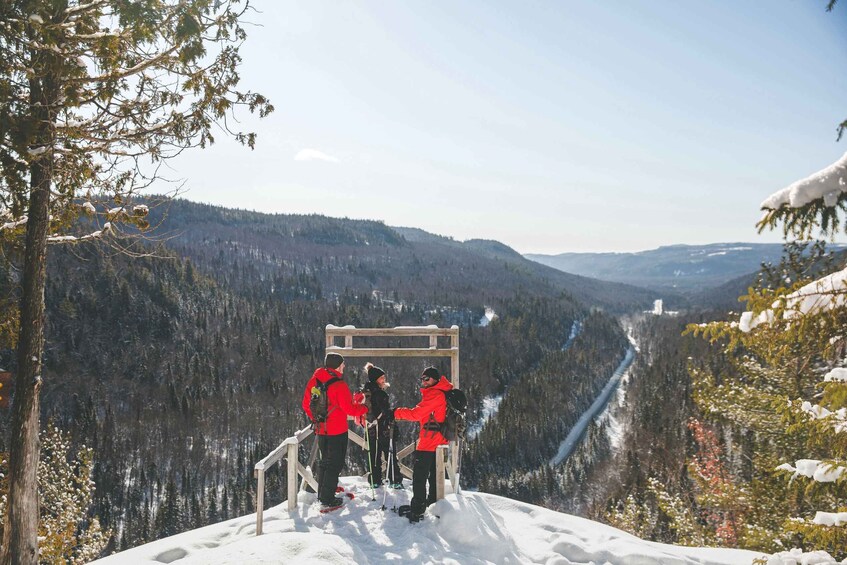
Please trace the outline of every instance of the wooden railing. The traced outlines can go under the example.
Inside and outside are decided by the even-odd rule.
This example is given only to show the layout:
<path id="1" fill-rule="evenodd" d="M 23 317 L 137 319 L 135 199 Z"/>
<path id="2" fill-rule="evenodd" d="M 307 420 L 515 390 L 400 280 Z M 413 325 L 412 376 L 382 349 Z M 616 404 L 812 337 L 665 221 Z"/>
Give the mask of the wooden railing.
<path id="1" fill-rule="evenodd" d="M 455 387 L 459 387 L 459 328 L 455 325 L 450 328 L 438 328 L 434 326 L 416 327 L 399 327 L 387 329 L 372 328 L 338 327 L 329 324 L 326 328 L 326 352 L 340 353 L 346 357 L 451 357 L 451 381 Z M 310 425 L 289 437 L 254 466 L 254 475 L 257 480 L 257 514 L 256 535 L 261 535 L 264 506 L 264 487 L 266 471 L 284 458 L 287 463 L 287 489 L 288 511 L 294 511 L 297 506 L 297 493 L 308 485 L 317 492 L 318 488 L 317 481 L 311 470 L 317 455 L 317 441 L 313 442 L 310 454 L 305 465 L 299 459 L 299 446 L 314 433 Z M 459 491 L 461 449 L 460 442 L 453 441 L 448 445 L 438 447 L 436 451 L 436 474 L 441 480 L 436 481 L 436 499 L 443 499 L 445 491 L 445 479 L 450 481 L 454 493 Z M 356 337 L 429 337 L 429 348 L 355 348 L 352 339 Z M 412 470 L 401 461 L 415 450 L 417 443 L 415 442 L 397 451 L 397 458 L 402 475 L 412 478 Z M 367 449 L 365 439 L 353 430 L 348 430 L 348 438 L 363 449 Z M 450 347 L 438 348 L 438 340 L 440 336 L 450 337 Z M 344 347 L 335 346 L 335 340 L 338 336 L 344 338 Z"/>

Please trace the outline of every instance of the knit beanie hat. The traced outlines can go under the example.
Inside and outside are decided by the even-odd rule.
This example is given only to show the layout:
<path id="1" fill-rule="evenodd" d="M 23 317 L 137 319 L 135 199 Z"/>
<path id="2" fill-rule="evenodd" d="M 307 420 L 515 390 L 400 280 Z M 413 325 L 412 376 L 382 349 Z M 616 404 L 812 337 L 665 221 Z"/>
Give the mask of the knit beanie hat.
<path id="1" fill-rule="evenodd" d="M 344 363 L 344 359 L 342 355 L 335 353 L 326 353 L 324 364 L 326 368 L 334 369 L 338 369 L 339 366 Z"/>
<path id="2" fill-rule="evenodd" d="M 429 377 L 433 379 L 438 380 L 440 375 L 438 369 L 431 366 L 424 369 L 421 376 Z"/>
<path id="3" fill-rule="evenodd" d="M 370 382 L 376 382 L 378 379 L 386 374 L 384 370 L 368 362 L 365 367 L 367 371 L 367 375 Z"/>

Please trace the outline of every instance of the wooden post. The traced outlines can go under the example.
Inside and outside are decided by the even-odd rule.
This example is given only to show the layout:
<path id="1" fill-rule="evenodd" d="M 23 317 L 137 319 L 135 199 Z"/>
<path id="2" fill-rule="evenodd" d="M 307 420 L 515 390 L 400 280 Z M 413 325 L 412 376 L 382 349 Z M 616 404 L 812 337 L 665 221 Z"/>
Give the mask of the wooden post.
<path id="1" fill-rule="evenodd" d="M 447 453 L 448 446 L 444 445 L 441 445 L 436 448 L 435 458 L 436 456 L 436 500 L 440 500 L 444 498 L 445 494 L 445 482 L 446 478 L 445 471 L 445 457 Z"/>
<path id="2" fill-rule="evenodd" d="M 257 499 L 256 528 L 256 535 L 262 535 L 263 519 L 264 495 L 264 467 L 256 470 L 258 476 Z"/>
<path id="3" fill-rule="evenodd" d="M 287 460 L 287 480 L 288 502 L 288 511 L 296 510 L 297 504 L 297 495 L 298 491 L 297 484 L 297 466 L 299 454 L 299 443 L 291 443 L 288 445 Z"/>

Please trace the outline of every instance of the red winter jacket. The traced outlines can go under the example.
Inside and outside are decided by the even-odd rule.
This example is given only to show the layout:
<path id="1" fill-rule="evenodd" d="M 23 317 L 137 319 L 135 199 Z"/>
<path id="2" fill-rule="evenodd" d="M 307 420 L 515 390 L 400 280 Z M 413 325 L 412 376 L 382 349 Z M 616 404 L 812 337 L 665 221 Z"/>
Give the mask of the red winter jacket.
<path id="1" fill-rule="evenodd" d="M 451 390 L 454 386 L 442 375 L 440 381 L 432 386 L 421 389 L 422 399 L 414 408 L 397 408 L 394 412 L 395 419 L 402 420 L 418 421 L 421 425 L 417 450 L 424 451 L 435 451 L 437 446 L 449 444 L 448 440 L 438 431 L 425 430 L 423 426 L 430 420 L 431 414 L 437 423 L 441 423 L 445 421 L 447 406 L 444 391 Z"/>
<path id="2" fill-rule="evenodd" d="M 327 390 L 328 414 L 326 422 L 318 425 L 315 433 L 319 435 L 336 435 L 347 433 L 348 429 L 347 416 L 358 416 L 366 413 L 369 409 L 363 404 L 354 404 L 352 400 L 352 394 L 346 382 L 340 380 L 330 385 Z M 343 378 L 341 373 L 333 369 L 320 367 L 316 370 L 308 382 L 304 392 L 302 406 L 309 419 L 313 419 L 310 408 L 311 389 L 316 385 L 317 381 L 324 383 L 335 377 Z"/>

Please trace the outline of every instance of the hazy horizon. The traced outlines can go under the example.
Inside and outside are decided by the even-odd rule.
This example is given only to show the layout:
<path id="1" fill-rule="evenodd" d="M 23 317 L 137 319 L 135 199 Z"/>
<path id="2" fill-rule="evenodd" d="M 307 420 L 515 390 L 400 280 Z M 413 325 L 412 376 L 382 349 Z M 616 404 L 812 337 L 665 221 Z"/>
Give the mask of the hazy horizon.
<path id="1" fill-rule="evenodd" d="M 836 143 L 836 127 L 847 115 L 841 94 L 846 90 L 847 10 L 839 5 L 827 14 L 824 2 L 801 3 L 777 0 L 765 6 L 722 1 L 687 5 L 667 1 L 438 3 L 396 4 L 258 1 L 243 51 L 242 86 L 268 95 L 277 110 L 265 121 L 242 115 L 242 126 L 258 133 L 257 149 L 251 152 L 224 138 L 205 151 L 188 152 L 172 163 L 172 177 L 183 180 L 192 200 L 275 213 L 314 213 L 340 217 L 381 219 L 391 225 L 408 225 L 463 240 L 473 238 L 498 240 L 523 253 L 541 253 L 645 250 L 672 243 L 700 244 L 718 241 L 778 242 L 781 233 L 756 234 L 760 203 L 772 193 L 832 163 L 847 150 L 845 143 Z"/>

